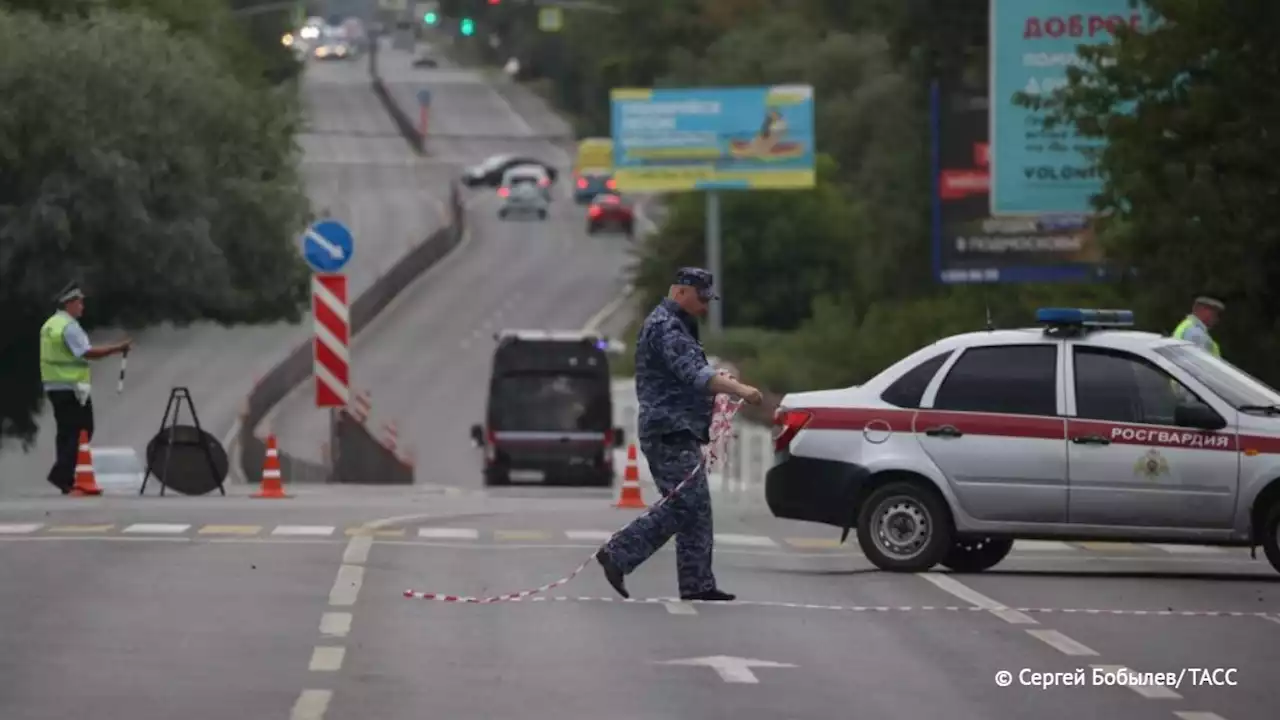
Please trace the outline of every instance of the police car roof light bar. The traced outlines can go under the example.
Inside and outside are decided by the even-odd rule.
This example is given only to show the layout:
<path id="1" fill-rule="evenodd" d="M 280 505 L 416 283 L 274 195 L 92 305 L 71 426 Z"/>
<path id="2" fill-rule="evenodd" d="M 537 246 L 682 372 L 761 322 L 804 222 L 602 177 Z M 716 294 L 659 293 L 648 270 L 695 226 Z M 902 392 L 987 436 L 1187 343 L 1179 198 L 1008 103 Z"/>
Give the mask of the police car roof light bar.
<path id="1" fill-rule="evenodd" d="M 1130 328 L 1134 326 L 1134 316 L 1132 310 L 1065 308 L 1039 308 L 1036 314 L 1037 323 L 1041 324 L 1060 327 L 1065 326 L 1096 328 Z"/>

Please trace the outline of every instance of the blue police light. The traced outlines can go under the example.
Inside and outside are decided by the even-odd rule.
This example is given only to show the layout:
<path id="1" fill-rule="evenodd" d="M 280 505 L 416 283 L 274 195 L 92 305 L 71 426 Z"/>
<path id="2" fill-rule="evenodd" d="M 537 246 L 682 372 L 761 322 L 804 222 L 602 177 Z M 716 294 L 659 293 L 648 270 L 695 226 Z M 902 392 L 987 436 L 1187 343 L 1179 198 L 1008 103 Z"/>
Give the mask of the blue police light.
<path id="1" fill-rule="evenodd" d="M 1039 308 L 1036 314 L 1037 322 L 1044 325 L 1110 328 L 1125 328 L 1134 326 L 1134 316 L 1132 311 L 1128 310 L 1087 309 L 1075 308 Z"/>

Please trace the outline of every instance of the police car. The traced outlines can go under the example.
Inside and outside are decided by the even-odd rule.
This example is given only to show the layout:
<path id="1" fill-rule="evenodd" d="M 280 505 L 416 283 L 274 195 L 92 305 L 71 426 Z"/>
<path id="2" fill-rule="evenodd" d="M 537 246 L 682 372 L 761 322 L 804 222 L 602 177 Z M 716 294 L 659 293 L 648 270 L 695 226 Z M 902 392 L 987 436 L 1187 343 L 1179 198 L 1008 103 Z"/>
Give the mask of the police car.
<path id="1" fill-rule="evenodd" d="M 1184 341 L 1134 330 L 1131 311 L 1047 308 L 1037 312 L 1038 328 L 983 331 L 950 337 L 916 351 L 859 387 L 787 394 L 775 414 L 775 463 L 766 476 L 766 501 L 774 516 L 840 527 L 845 540 L 853 527 L 864 554 L 877 568 L 918 573 L 939 564 L 960 572 L 980 572 L 1001 562 L 1017 539 L 1094 540 L 1255 547 L 1261 544 L 1271 565 L 1280 571 L 1280 393 L 1224 361 Z"/>

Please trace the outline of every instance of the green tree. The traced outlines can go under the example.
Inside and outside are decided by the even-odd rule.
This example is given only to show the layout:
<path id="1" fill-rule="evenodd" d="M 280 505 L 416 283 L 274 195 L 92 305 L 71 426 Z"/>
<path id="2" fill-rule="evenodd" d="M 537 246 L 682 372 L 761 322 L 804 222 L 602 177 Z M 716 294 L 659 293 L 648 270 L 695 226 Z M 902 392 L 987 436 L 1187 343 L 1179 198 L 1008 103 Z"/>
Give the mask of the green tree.
<path id="1" fill-rule="evenodd" d="M 36 430 L 33 419 L 41 405 L 37 368 L 36 330 L 51 310 L 51 295 L 71 278 L 79 279 L 94 297 L 89 322 L 99 325 L 211 320 L 227 324 L 299 318 L 306 298 L 307 272 L 292 242 L 309 212 L 292 137 L 299 121 L 286 94 L 248 89 L 195 37 L 171 35 L 164 25 L 137 15 L 107 12 L 51 24 L 30 14 L 0 14 L 0 166 L 0 308 L 0 435 L 31 441 Z"/>
<path id="2" fill-rule="evenodd" d="M 1280 289 L 1275 281 L 1280 264 L 1280 232 L 1276 202 L 1280 176 L 1273 161 L 1280 153 L 1274 119 L 1280 116 L 1280 99 L 1272 89 L 1280 83 L 1280 68 L 1270 30 L 1280 22 L 1280 5 L 1270 0 L 1242 0 L 1227 7 L 1188 0 L 1149 0 L 1148 7 L 1162 19 L 1139 31 L 1119 30 L 1113 42 L 1081 47 L 1082 67 L 1071 69 L 1069 86 L 1053 96 L 1020 98 L 1025 105 L 1047 111 L 1050 125 L 1070 124 L 1085 136 L 1106 140 L 1096 161 L 1106 183 L 1094 206 L 1103 216 L 1103 243 L 1110 261 L 1136 271 L 1125 287 L 1141 318 L 1153 329 L 1168 332 L 1188 310 L 1192 297 L 1204 291 L 1224 296 L 1231 308 L 1218 333 L 1226 356 L 1272 383 L 1280 382 L 1280 371 L 1273 362 L 1280 349 L 1275 307 L 1280 306 Z"/>

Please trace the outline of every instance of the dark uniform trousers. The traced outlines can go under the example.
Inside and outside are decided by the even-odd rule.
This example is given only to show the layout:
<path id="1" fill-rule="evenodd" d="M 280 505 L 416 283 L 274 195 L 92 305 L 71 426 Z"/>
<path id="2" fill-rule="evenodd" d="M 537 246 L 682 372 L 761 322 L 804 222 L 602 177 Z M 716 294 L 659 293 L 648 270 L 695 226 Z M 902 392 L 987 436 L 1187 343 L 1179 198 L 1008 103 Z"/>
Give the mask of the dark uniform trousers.
<path id="1" fill-rule="evenodd" d="M 666 500 L 639 517 L 612 537 L 604 547 L 610 558 L 624 574 L 629 574 L 675 535 L 679 589 L 682 595 L 706 592 L 717 588 L 712 570 L 713 536 L 712 509 L 705 467 L 698 467 L 702 461 L 701 444 L 692 432 L 676 432 L 652 439 L 640 438 L 640 445 L 659 491 Z M 697 468 L 697 474 L 672 497 L 672 491 Z"/>
<path id="2" fill-rule="evenodd" d="M 79 447 L 79 435 L 82 429 L 87 431 L 91 439 L 94 432 L 94 423 L 92 401 L 91 397 L 82 406 L 73 390 L 50 390 L 46 392 L 52 406 L 57 429 L 55 442 L 56 460 L 48 475 L 48 481 L 66 493 L 73 487 Z"/>

